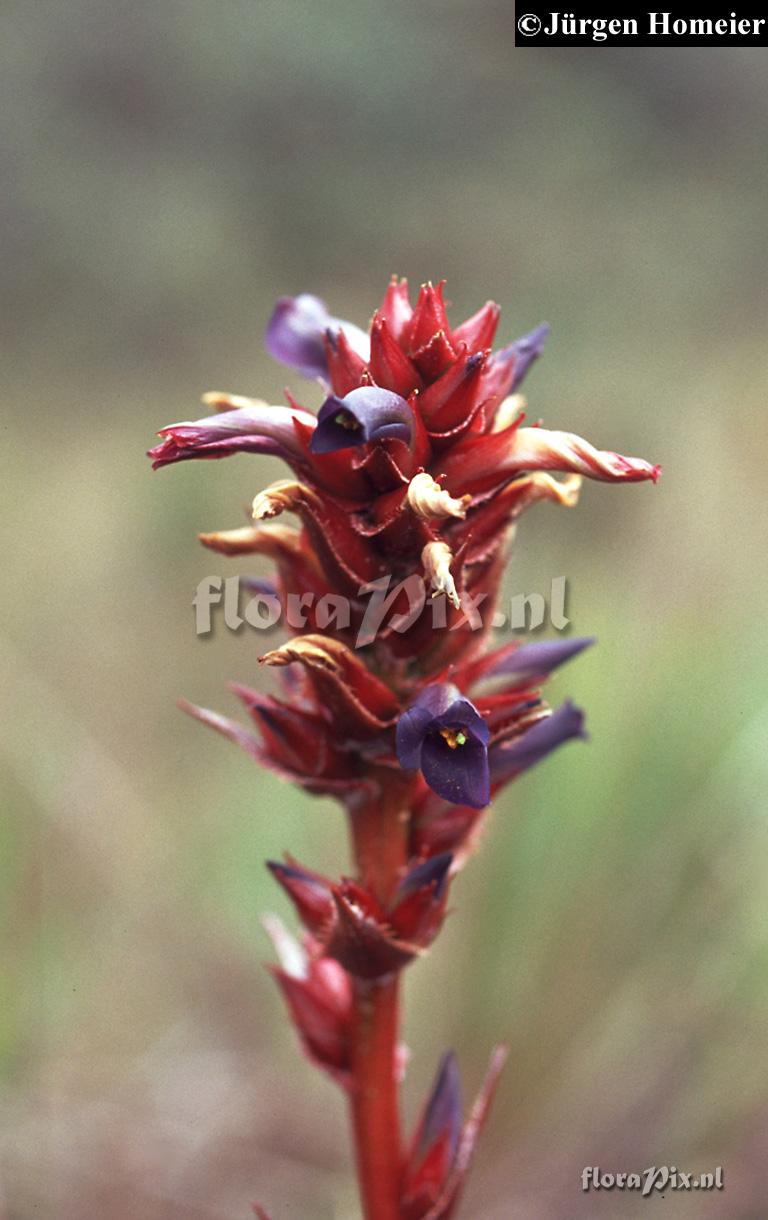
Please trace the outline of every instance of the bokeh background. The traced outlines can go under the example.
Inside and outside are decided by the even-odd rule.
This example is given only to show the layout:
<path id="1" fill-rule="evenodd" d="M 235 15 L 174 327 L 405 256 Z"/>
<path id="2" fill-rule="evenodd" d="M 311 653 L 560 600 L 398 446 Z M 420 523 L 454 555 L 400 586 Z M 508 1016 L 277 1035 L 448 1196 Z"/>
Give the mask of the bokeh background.
<path id="1" fill-rule="evenodd" d="M 336 807 L 286 788 L 175 710 L 177 695 L 232 712 L 227 679 L 258 682 L 256 633 L 195 638 L 191 598 L 201 576 L 239 570 L 196 546 L 197 531 L 234 526 L 255 491 L 280 471 L 262 459 L 190 464 L 152 475 L 143 454 L 159 425 L 200 415 L 199 394 L 212 387 L 280 399 L 286 374 L 263 355 L 260 335 L 277 294 L 311 289 L 343 316 L 366 322 L 391 272 L 446 280 L 457 318 L 495 296 L 508 339 L 547 318 L 554 338 L 527 385 L 531 414 L 609 447 L 664 463 L 658 488 L 587 486 L 577 512 L 542 507 L 522 523 L 509 591 L 545 590 L 552 576 L 567 575 L 574 631 L 599 635 L 601 645 L 558 676 L 552 695 L 572 695 L 588 707 L 592 743 L 570 747 L 504 794 L 480 853 L 454 890 L 455 913 L 432 956 L 408 978 L 406 1111 L 411 1119 L 445 1045 L 457 1047 L 469 1094 L 496 1039 L 513 1051 L 462 1214 L 475 1220 L 631 1220 L 659 1207 L 676 1220 L 763 1220 L 768 1213 L 767 895 L 765 611 L 766 131 L 768 92 L 762 50 L 514 50 L 510 3 L 204 0 L 7 0 L 0 13 L 4 388 L 2 399 L 2 685 L 4 998 L 2 1004 L 2 1220 L 238 1220 L 261 1197 L 279 1220 L 354 1220 L 357 1214 L 341 1096 L 302 1061 L 262 962 L 271 956 L 259 920 L 266 909 L 291 917 L 261 863 L 288 848 L 316 867 L 338 868 L 345 832 Z M 656 1163 L 699 1172 L 723 1165 L 727 1188 L 717 1195 L 581 1194 L 581 1167 L 639 1170 Z M 309 407 L 319 396 L 292 379 Z"/>

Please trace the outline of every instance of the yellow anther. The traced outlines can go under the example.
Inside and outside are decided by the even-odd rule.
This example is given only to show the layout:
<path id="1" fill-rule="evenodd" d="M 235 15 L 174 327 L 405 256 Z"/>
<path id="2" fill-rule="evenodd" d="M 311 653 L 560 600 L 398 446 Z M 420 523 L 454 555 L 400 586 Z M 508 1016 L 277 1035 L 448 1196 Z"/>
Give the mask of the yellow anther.
<path id="1" fill-rule="evenodd" d="M 457 747 L 465 745 L 467 740 L 467 736 L 463 731 L 450 728 L 442 728 L 439 735 L 444 739 L 451 750 L 455 750 Z"/>

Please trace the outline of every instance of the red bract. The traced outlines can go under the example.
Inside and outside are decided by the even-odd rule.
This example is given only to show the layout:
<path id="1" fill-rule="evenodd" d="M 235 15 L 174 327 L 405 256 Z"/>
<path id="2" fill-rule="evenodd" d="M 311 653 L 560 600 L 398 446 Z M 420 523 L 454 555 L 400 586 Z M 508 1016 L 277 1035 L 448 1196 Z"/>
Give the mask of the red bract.
<path id="1" fill-rule="evenodd" d="M 293 939 L 274 917 L 267 921 L 267 929 L 278 953 L 281 965 L 268 967 L 281 989 L 308 1056 L 327 1071 L 343 1085 L 349 1088 L 352 1066 L 353 995 L 349 977 L 339 965 L 322 954 L 312 937 L 307 936 L 303 945 Z"/>
<path id="2" fill-rule="evenodd" d="M 453 1216 L 504 1055 L 497 1053 L 479 1102 L 462 1128 L 456 1063 L 446 1058 L 409 1150 L 402 1143 L 398 1114 L 398 980 L 402 968 L 425 952 L 443 925 L 449 876 L 463 865 L 479 837 L 489 796 L 568 739 L 584 736 L 582 713 L 568 702 L 552 713 L 539 689 L 552 670 L 592 641 L 571 639 L 487 646 L 513 524 L 536 502 L 575 505 L 583 477 L 613 484 L 657 480 L 659 467 L 597 448 L 573 433 L 527 425 L 519 386 L 543 350 L 549 327 L 540 326 L 493 352 L 500 311 L 492 301 L 452 328 L 440 284 L 423 285 L 413 308 L 405 281 L 393 279 L 366 335 L 310 294 L 281 298 L 268 325 L 267 346 L 277 359 L 320 384 L 324 398 L 316 415 L 289 397 L 287 407 L 219 393 L 206 395 L 208 417 L 165 427 L 151 456 L 158 467 L 185 460 L 255 453 L 281 457 L 292 473 L 255 495 L 250 525 L 200 536 L 204 545 L 226 556 L 262 555 L 275 562 L 277 598 L 287 617 L 287 640 L 259 658 L 278 686 L 275 695 L 235 686 L 256 729 L 185 703 L 186 710 L 244 748 L 254 760 L 311 793 L 336 797 L 348 814 L 353 847 L 354 873 L 335 882 L 292 861 L 269 865 L 307 929 L 302 945 L 271 923 L 282 965 L 272 969 L 308 1055 L 344 1086 L 350 1100 L 365 1220 L 446 1220 Z"/>
<path id="3" fill-rule="evenodd" d="M 300 866 L 289 858 L 286 864 L 269 862 L 268 867 L 291 899 L 304 926 L 316 937 L 321 951 L 341 964 L 350 975 L 369 980 L 385 977 L 403 968 L 430 944 L 439 930 L 444 917 L 452 855 L 443 853 L 410 867 L 389 902 L 382 902 L 372 893 L 354 880 L 344 878 L 337 884 Z"/>

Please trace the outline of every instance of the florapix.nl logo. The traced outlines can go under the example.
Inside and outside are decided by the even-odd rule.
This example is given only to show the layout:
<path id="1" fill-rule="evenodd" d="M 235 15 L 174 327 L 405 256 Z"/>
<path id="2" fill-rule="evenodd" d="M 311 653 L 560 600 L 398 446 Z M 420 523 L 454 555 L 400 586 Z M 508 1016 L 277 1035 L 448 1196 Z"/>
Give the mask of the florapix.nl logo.
<path id="1" fill-rule="evenodd" d="M 568 587 L 565 576 L 552 577 L 548 593 L 535 592 L 514 594 L 488 608 L 489 593 L 453 590 L 434 597 L 421 575 L 414 574 L 398 582 L 388 575 L 361 586 L 355 599 L 334 593 L 294 592 L 280 594 L 272 582 L 235 575 L 226 579 L 218 575 L 205 576 L 197 585 L 193 599 L 196 635 L 209 636 L 219 620 L 227 630 L 237 631 L 245 625 L 262 632 L 284 625 L 294 632 L 309 630 L 353 632 L 355 647 L 369 646 L 385 628 L 402 634 L 427 615 L 432 629 L 483 631 L 487 626 L 519 632 L 534 631 L 546 624 L 562 632 L 572 623 L 567 614 Z"/>

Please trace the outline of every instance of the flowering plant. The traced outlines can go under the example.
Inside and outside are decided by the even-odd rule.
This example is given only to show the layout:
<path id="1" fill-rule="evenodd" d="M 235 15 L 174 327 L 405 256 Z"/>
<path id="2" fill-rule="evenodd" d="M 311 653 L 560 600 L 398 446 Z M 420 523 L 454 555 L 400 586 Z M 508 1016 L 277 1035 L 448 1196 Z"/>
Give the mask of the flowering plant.
<path id="1" fill-rule="evenodd" d="M 272 969 L 309 1059 L 332 1076 L 349 1098 L 363 1211 L 367 1220 L 446 1220 L 454 1214 L 506 1052 L 497 1048 L 475 1106 L 463 1117 L 457 1064 L 445 1055 L 410 1140 L 402 1137 L 397 1090 L 404 1063 L 398 1032 L 400 975 L 439 935 L 452 879 L 471 853 L 490 801 L 501 788 L 568 739 L 584 736 L 582 713 L 569 702 L 552 712 L 539 688 L 553 670 L 593 641 L 584 638 L 490 647 L 488 638 L 514 521 L 538 500 L 574 505 L 583 476 L 611 483 L 656 480 L 659 467 L 598 449 L 574 434 L 525 425 L 520 385 L 545 344 L 545 325 L 493 352 L 499 309 L 492 301 L 456 328 L 449 325 L 441 286 L 424 285 L 413 308 L 405 281 L 392 280 L 367 333 L 329 314 L 323 302 L 307 294 L 279 300 L 267 329 L 266 344 L 273 357 L 322 385 L 325 399 L 316 417 L 288 395 L 287 407 L 219 393 L 205 395 L 213 415 L 161 429 L 162 442 L 149 452 L 155 466 L 245 452 L 278 455 L 293 473 L 256 495 L 248 526 L 201 536 L 205 545 L 226 555 L 265 554 L 276 564 L 276 595 L 344 596 L 351 612 L 330 622 L 312 610 L 287 642 L 260 658 L 283 681 L 280 696 L 235 687 L 258 733 L 214 712 L 185 704 L 188 711 L 245 749 L 256 761 L 311 793 L 334 796 L 347 812 L 352 841 L 353 874 L 329 879 L 289 857 L 268 867 L 296 908 L 304 933 L 297 941 L 275 920 L 268 921 L 280 964 Z M 373 637 L 359 647 L 367 593 L 394 576 L 399 582 Z M 422 574 L 443 615 L 415 613 L 401 583 Z M 286 511 L 298 517 L 299 529 L 269 522 Z"/>

